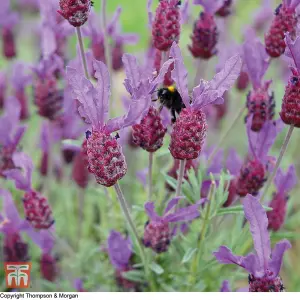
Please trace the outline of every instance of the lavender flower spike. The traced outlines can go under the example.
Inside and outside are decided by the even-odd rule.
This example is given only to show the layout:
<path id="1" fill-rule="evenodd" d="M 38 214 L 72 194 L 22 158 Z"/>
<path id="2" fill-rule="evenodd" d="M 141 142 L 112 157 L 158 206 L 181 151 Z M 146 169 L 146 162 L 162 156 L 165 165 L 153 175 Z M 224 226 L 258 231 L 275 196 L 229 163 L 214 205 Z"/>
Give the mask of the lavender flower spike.
<path id="1" fill-rule="evenodd" d="M 143 241 L 144 245 L 151 248 L 156 252 L 159 253 L 167 251 L 170 244 L 170 240 L 172 235 L 171 230 L 169 224 L 176 222 L 187 222 L 192 220 L 200 216 L 199 209 L 204 200 L 199 200 L 196 204 L 174 210 L 179 201 L 183 197 L 177 197 L 170 200 L 164 212 L 164 216 L 159 216 L 155 211 L 155 207 L 154 202 L 147 202 L 145 205 L 145 209 L 147 214 L 149 218 L 149 222 L 146 223 Z"/>
<path id="2" fill-rule="evenodd" d="M 228 280 L 224 280 L 222 283 L 222 285 L 220 291 L 221 292 L 231 292 L 230 285 L 229 287 L 229 282 Z"/>
<path id="3" fill-rule="evenodd" d="M 276 244 L 272 252 L 271 253 L 270 237 L 267 229 L 268 225 L 268 221 L 266 213 L 263 208 L 258 199 L 248 194 L 243 201 L 245 215 L 250 224 L 250 229 L 254 243 L 256 254 L 251 253 L 244 257 L 234 255 L 228 247 L 221 246 L 218 251 L 213 253 L 216 258 L 220 263 L 227 264 L 236 264 L 249 272 L 249 292 L 283 292 L 284 288 L 279 274 L 282 263 L 283 255 L 285 251 L 292 247 L 288 240 L 283 240 Z"/>
<path id="4" fill-rule="evenodd" d="M 113 185 L 126 174 L 127 168 L 124 156 L 121 152 L 121 148 L 115 138 L 111 137 L 111 133 L 139 122 L 148 111 L 151 103 L 151 94 L 161 82 L 172 61 L 167 62 L 163 67 L 161 72 L 155 79 L 140 77 L 137 76 L 139 69 L 137 65 L 136 60 L 132 55 L 125 54 L 123 58 L 127 77 L 125 86 L 132 96 L 133 99 L 126 115 L 112 119 L 107 121 L 110 92 L 110 81 L 108 69 L 102 62 L 94 61 L 95 76 L 98 82 L 96 87 L 79 72 L 75 69 L 67 67 L 67 76 L 74 99 L 79 101 L 78 110 L 83 120 L 92 127 L 92 132 L 87 131 L 87 150 L 90 172 L 94 174 L 98 183 L 108 187 Z M 107 162 L 105 165 L 98 159 L 99 155 Z"/>

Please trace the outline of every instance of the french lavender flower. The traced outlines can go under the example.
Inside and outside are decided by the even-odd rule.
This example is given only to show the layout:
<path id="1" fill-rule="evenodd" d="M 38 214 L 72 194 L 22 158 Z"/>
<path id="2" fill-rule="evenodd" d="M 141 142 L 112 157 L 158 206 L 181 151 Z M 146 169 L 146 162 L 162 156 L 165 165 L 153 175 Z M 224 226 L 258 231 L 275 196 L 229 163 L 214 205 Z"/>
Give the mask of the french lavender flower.
<path id="1" fill-rule="evenodd" d="M 225 17 L 229 16 L 232 12 L 232 10 L 233 0 L 222 0 L 223 4 L 216 12 L 216 15 L 221 17 Z"/>
<path id="2" fill-rule="evenodd" d="M 177 204 L 182 197 L 176 197 L 169 201 L 165 210 L 163 216 L 158 216 L 155 210 L 155 206 L 154 202 L 147 202 L 144 207 L 149 219 L 145 226 L 143 241 L 144 247 L 150 247 L 154 252 L 159 253 L 166 252 L 171 242 L 172 234 L 170 223 L 181 222 L 187 222 L 199 217 L 199 206 L 203 203 L 200 199 L 196 204 L 181 208 L 176 209 Z"/>
<path id="3" fill-rule="evenodd" d="M 161 51 L 168 51 L 171 47 L 174 42 L 178 43 L 179 41 L 181 28 L 180 23 L 180 9 L 179 7 L 181 2 L 177 0 L 160 0 L 158 6 L 156 10 L 155 18 L 152 24 L 152 34 L 153 44 L 155 48 Z"/>
<path id="4" fill-rule="evenodd" d="M 76 183 L 79 187 L 83 189 L 87 187 L 89 178 L 88 164 L 89 164 L 88 160 L 87 149 L 87 140 L 84 140 L 81 147 L 80 151 L 76 154 L 74 159 L 72 171 L 72 178 Z"/>
<path id="5" fill-rule="evenodd" d="M 219 9 L 222 5 L 221 1 L 201 0 L 194 0 L 194 4 L 199 4 L 204 7 L 204 11 L 200 13 L 198 20 L 195 22 L 192 36 L 191 37 L 192 41 L 192 45 L 188 46 L 189 49 L 192 55 L 196 58 L 208 59 L 217 54 L 216 46 L 219 38 L 219 34 L 215 20 L 214 15 Z"/>
<path id="6" fill-rule="evenodd" d="M 57 1 L 40 1 L 39 5 L 40 7 L 41 23 L 40 32 L 39 32 L 41 39 L 41 47 L 45 48 L 44 44 L 46 43 L 48 47 L 53 47 L 53 53 L 59 56 L 62 60 L 66 60 L 66 55 L 67 37 L 74 33 L 74 29 L 70 26 L 68 22 L 56 14 L 57 8 Z M 61 75 L 60 73 L 56 75 Z"/>
<path id="7" fill-rule="evenodd" d="M 253 17 L 254 20 L 253 25 L 254 29 L 259 32 L 264 32 L 266 27 L 267 27 L 272 20 L 274 15 L 272 7 L 273 5 L 274 0 L 263 0 L 262 3 L 262 4 L 259 8 L 255 13 Z"/>
<path id="8" fill-rule="evenodd" d="M 275 121 L 267 121 L 263 126 L 260 132 L 255 132 L 251 131 L 252 120 L 249 118 L 247 122 L 247 130 L 249 147 L 249 151 L 247 159 L 242 166 L 238 177 L 236 185 L 237 193 L 240 197 L 244 197 L 248 194 L 256 196 L 261 188 L 262 188 L 264 183 L 267 179 L 268 161 L 269 160 L 268 153 L 274 142 L 277 136 L 282 129 L 283 128 L 281 120 Z"/>
<path id="9" fill-rule="evenodd" d="M 21 109 L 19 102 L 15 97 L 7 97 L 4 106 L 4 112 L 0 119 L 0 177 L 5 177 L 4 172 L 15 167 L 14 163 L 12 158 L 14 153 L 18 151 L 18 146 L 26 130 L 26 126 L 19 124 L 20 115 Z"/>
<path id="10" fill-rule="evenodd" d="M 249 272 L 249 292 L 283 292 L 285 289 L 279 274 L 281 267 L 284 252 L 292 247 L 288 240 L 283 240 L 276 244 L 272 252 L 269 234 L 267 230 L 268 225 L 268 221 L 266 213 L 260 203 L 258 199 L 248 194 L 243 201 L 245 215 L 250 224 L 250 229 L 252 236 L 256 253 L 257 254 L 250 253 L 246 257 L 234 255 L 230 249 L 225 246 L 221 246 L 218 251 L 213 253 L 218 261 L 223 264 L 235 264 L 243 268 Z"/>
<path id="11" fill-rule="evenodd" d="M 92 5 L 92 1 L 88 0 L 60 0 L 59 3 L 60 9 L 58 12 L 61 16 L 65 18 L 71 25 L 75 27 L 79 27 L 86 23 L 88 19 L 89 13 Z"/>
<path id="12" fill-rule="evenodd" d="M 122 289 L 128 291 L 134 291 L 138 290 L 137 283 L 129 280 L 122 276 L 128 271 L 133 270 L 133 267 L 131 266 L 130 259 L 132 255 L 132 244 L 130 238 L 125 239 L 119 232 L 112 230 L 109 235 L 107 243 L 108 247 L 108 252 L 110 260 L 116 271 L 115 275 L 118 286 Z"/>
<path id="13" fill-rule="evenodd" d="M 2 46 L 3 56 L 9 59 L 16 57 L 16 51 L 15 38 L 14 27 L 18 24 L 19 20 L 19 18 L 18 14 L 12 11 L 10 5 L 11 0 L 3 0 L 1 1 L 0 12 L 0 25 L 2 40 Z"/>
<path id="14" fill-rule="evenodd" d="M 275 16 L 273 20 L 269 30 L 265 36 L 265 45 L 267 53 L 272 57 L 276 58 L 282 55 L 286 49 L 285 34 L 289 33 L 293 39 L 296 34 L 297 20 L 296 7 L 300 4 L 300 0 L 283 0 L 281 4 L 276 8 L 275 12 Z"/>
<path id="15" fill-rule="evenodd" d="M 140 123 L 132 126 L 132 132 L 133 142 L 145 150 L 149 152 L 154 152 L 161 148 L 163 144 L 163 140 L 166 133 L 168 129 L 163 126 L 159 111 L 155 107 L 151 106 L 147 114 L 143 118 Z"/>
<path id="16" fill-rule="evenodd" d="M 292 125 L 300 129 L 300 114 L 299 105 L 300 97 L 299 99 L 300 79 L 300 58 L 299 54 L 300 40 L 300 36 L 298 36 L 294 43 L 288 33 L 286 36 L 286 46 L 287 44 L 286 56 L 292 58 L 294 65 L 295 66 L 291 66 L 291 70 L 292 74 L 291 73 L 290 79 L 285 89 L 285 93 L 282 102 L 280 116 L 282 120 L 285 124 Z"/>
<path id="17" fill-rule="evenodd" d="M 175 59 L 174 68 L 172 72 L 172 77 L 186 107 L 181 112 L 173 127 L 173 130 L 171 134 L 171 142 L 169 148 L 172 155 L 175 159 L 186 160 L 196 159 L 200 154 L 206 135 L 207 128 L 206 117 L 202 109 L 207 105 L 224 103 L 222 97 L 225 91 L 229 90 L 233 85 L 238 76 L 241 69 L 242 63 L 240 56 L 236 55 L 229 59 L 225 64 L 224 69 L 215 75 L 213 79 L 209 82 L 201 80 L 199 85 L 193 89 L 191 103 L 188 88 L 187 78 L 188 74 L 183 61 L 179 47 L 175 42 L 171 47 L 170 56 Z"/>
<path id="18" fill-rule="evenodd" d="M 15 97 L 19 100 L 21 108 L 20 120 L 26 120 L 29 116 L 28 100 L 25 89 L 30 84 L 32 80 L 32 76 L 30 74 L 26 74 L 26 68 L 25 64 L 18 62 L 20 63 L 16 63 L 13 67 L 12 75 L 10 80 L 14 90 Z"/>
<path id="19" fill-rule="evenodd" d="M 267 120 L 271 120 L 274 115 L 275 104 L 274 97 L 274 93 L 270 93 L 269 88 L 272 81 L 262 81 L 263 77 L 267 70 L 269 65 L 269 58 L 266 52 L 264 47 L 256 36 L 252 29 L 248 29 L 245 35 L 246 39 L 243 45 L 243 50 L 244 54 L 245 62 L 248 72 L 253 88 L 253 90 L 248 93 L 247 98 L 247 107 L 248 111 L 246 119 L 253 115 L 252 121 L 251 130 L 256 131 L 260 131 L 263 125 Z"/>
<path id="20" fill-rule="evenodd" d="M 52 57 L 42 59 L 39 63 L 34 69 L 35 76 L 33 81 L 34 99 L 34 104 L 37 106 L 39 115 L 47 119 L 52 120 L 56 119 L 61 112 L 63 105 L 63 96 L 64 92 L 58 88 L 58 83 L 55 74 L 58 69 L 61 70 L 63 69 L 63 63 L 61 59 L 56 55 L 50 56 Z"/>
<path id="21" fill-rule="evenodd" d="M 0 72 L 0 110 L 2 109 L 4 105 L 4 101 L 6 94 L 7 84 L 7 80 L 6 75 L 2 72 Z"/>
<path id="22" fill-rule="evenodd" d="M 28 249 L 28 245 L 23 240 L 21 236 L 22 231 L 26 233 L 30 236 L 33 234 L 32 228 L 28 222 L 20 218 L 18 211 L 14 204 L 11 193 L 5 190 L 0 189 L 0 195 L 3 200 L 2 212 L 0 214 L 0 232 L 4 233 L 3 246 L 3 256 L 4 262 L 24 262 L 29 261 Z"/>
<path id="23" fill-rule="evenodd" d="M 58 275 L 59 271 L 57 263 L 57 258 L 52 254 L 54 246 L 55 241 L 53 236 L 49 230 L 40 230 L 36 235 L 35 239 L 35 243 L 38 245 L 42 252 L 41 254 L 40 261 L 40 271 L 43 278 L 51 282 L 55 281 Z"/>
<path id="24" fill-rule="evenodd" d="M 127 76 L 124 83 L 127 90 L 132 96 L 132 101 L 128 113 L 124 116 L 105 121 L 108 114 L 108 104 L 110 93 L 109 73 L 106 67 L 102 62 L 94 61 L 95 77 L 99 80 L 96 89 L 90 81 L 85 78 L 75 69 L 67 67 L 67 77 L 75 99 L 80 102 L 78 110 L 81 116 L 86 123 L 92 125 L 92 131 L 87 131 L 86 135 L 87 139 L 87 152 L 89 164 L 89 171 L 95 175 L 97 183 L 108 187 L 112 186 L 126 174 L 127 167 L 122 150 L 115 137 L 110 136 L 112 133 L 126 127 L 131 126 L 140 121 L 149 109 L 151 102 L 151 94 L 161 82 L 165 73 L 170 65 L 171 61 L 165 63 L 160 74 L 156 79 L 145 78 L 140 72 L 135 57 L 126 54 L 123 60 Z"/>
<path id="25" fill-rule="evenodd" d="M 269 205 L 274 210 L 267 212 L 268 222 L 268 229 L 275 231 L 278 231 L 283 226 L 286 216 L 286 208 L 288 197 L 289 199 L 288 193 L 296 186 L 298 181 L 295 168 L 293 165 L 291 165 L 285 175 L 281 169 L 278 170 L 275 177 L 274 181 L 277 191 L 273 195 L 272 200 Z"/>
<path id="26" fill-rule="evenodd" d="M 24 211 L 26 218 L 32 226 L 36 229 L 48 229 L 54 224 L 54 220 L 52 215 L 52 211 L 49 205 L 48 200 L 39 193 L 32 188 L 32 180 L 33 164 L 30 157 L 24 153 L 15 153 L 13 156 L 13 161 L 16 169 L 9 170 L 4 172 L 4 175 L 8 178 L 14 181 L 16 188 L 25 191 L 23 198 L 23 203 Z"/>

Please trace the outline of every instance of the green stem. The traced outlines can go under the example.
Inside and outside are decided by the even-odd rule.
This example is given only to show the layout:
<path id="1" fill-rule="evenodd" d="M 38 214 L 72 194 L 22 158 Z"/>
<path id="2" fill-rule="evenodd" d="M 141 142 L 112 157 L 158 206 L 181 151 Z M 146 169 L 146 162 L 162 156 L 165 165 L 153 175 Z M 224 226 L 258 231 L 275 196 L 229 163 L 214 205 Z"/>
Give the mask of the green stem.
<path id="1" fill-rule="evenodd" d="M 152 182 L 153 178 L 152 180 L 153 164 L 153 154 L 154 156 L 153 152 L 149 152 L 149 168 L 148 170 L 149 174 L 148 193 L 148 200 L 151 201 L 152 197 L 152 186 L 153 188 Z"/>
<path id="2" fill-rule="evenodd" d="M 179 173 L 177 182 L 176 193 L 176 197 L 180 196 L 181 194 L 182 185 L 184 174 L 185 167 L 186 161 L 187 160 L 180 160 Z"/>
<path id="3" fill-rule="evenodd" d="M 281 162 L 284 155 L 286 151 L 291 137 L 294 129 L 294 125 L 291 125 L 286 136 L 280 151 L 280 153 L 273 171 L 267 182 L 263 193 L 260 199 L 260 200 L 262 203 L 264 199 L 273 180 L 276 174 Z"/>
<path id="4" fill-rule="evenodd" d="M 82 36 L 80 27 L 76 27 L 76 32 L 79 45 L 80 49 L 80 54 L 84 71 L 85 76 L 88 80 L 89 79 L 89 75 L 87 65 L 86 58 L 84 50 L 84 46 Z"/>
<path id="5" fill-rule="evenodd" d="M 151 289 L 155 290 L 154 284 L 151 277 L 151 272 L 148 265 L 147 260 L 143 246 L 141 243 L 138 233 L 131 216 L 128 208 L 128 204 L 127 203 L 120 187 L 119 183 L 117 182 L 114 186 L 120 205 L 124 215 L 127 222 L 127 224 L 135 238 L 139 249 L 142 261 L 144 266 L 146 277 L 148 278 L 151 288 Z"/>

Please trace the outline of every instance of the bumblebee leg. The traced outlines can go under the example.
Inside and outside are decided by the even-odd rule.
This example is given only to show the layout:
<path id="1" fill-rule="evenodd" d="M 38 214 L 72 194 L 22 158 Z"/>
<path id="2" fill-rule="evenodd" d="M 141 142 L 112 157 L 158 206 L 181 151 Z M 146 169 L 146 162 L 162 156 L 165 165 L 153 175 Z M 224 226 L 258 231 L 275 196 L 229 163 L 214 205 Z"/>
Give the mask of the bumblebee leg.
<path id="1" fill-rule="evenodd" d="M 172 117 L 171 120 L 173 124 L 176 122 L 176 112 L 174 108 L 171 108 L 171 113 Z"/>

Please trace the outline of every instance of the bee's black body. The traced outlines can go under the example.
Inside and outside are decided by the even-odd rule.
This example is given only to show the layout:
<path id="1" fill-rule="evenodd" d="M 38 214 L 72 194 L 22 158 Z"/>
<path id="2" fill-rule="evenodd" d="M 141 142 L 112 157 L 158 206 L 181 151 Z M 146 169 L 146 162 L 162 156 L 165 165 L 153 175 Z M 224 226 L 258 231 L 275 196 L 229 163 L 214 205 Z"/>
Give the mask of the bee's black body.
<path id="1" fill-rule="evenodd" d="M 179 93 L 175 87 L 171 86 L 170 87 L 162 88 L 158 90 L 158 99 L 162 105 L 169 109 L 171 111 L 172 119 L 173 124 L 176 120 L 176 113 L 179 114 L 184 107 L 185 109 L 185 106 Z"/>

